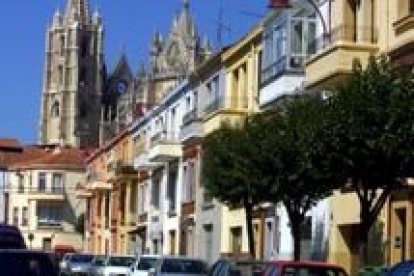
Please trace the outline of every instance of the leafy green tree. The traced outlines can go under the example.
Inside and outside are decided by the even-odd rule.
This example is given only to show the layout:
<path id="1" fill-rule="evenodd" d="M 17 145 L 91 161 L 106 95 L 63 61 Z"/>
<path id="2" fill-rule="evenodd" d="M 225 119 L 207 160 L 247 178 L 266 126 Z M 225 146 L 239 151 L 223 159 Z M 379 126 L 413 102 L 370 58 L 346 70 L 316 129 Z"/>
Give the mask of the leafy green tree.
<path id="1" fill-rule="evenodd" d="M 338 181 L 341 185 L 351 189 L 356 192 L 360 203 L 359 250 L 361 265 L 365 264 L 368 253 L 367 249 L 368 235 L 370 229 L 391 193 L 406 184 L 407 177 L 413 176 L 414 114 L 414 82 L 413 71 L 402 71 L 392 66 L 386 57 L 382 56 L 377 58 L 371 57 L 365 70 L 359 62 L 355 62 L 352 76 L 346 84 L 328 102 L 328 109 L 324 127 L 325 131 L 321 136 L 324 146 L 320 151 L 321 157 L 331 170 L 345 177 L 345 182 Z"/>
<path id="2" fill-rule="evenodd" d="M 315 157 L 319 150 L 320 144 L 318 135 L 319 131 L 319 126 L 324 117 L 324 103 L 314 98 L 304 97 L 288 101 L 275 111 L 265 112 L 254 117 L 252 125 L 256 127 L 258 131 L 266 133 L 260 141 L 262 152 L 260 163 L 262 174 L 271 179 L 272 186 L 267 195 L 266 199 L 271 202 L 282 203 L 286 210 L 290 221 L 290 226 L 294 244 L 294 259 L 299 261 L 301 253 L 301 240 L 303 224 L 310 209 L 322 199 L 330 195 L 333 187 L 333 177 L 326 166 L 318 161 Z"/>
<path id="3" fill-rule="evenodd" d="M 231 208 L 238 208 L 243 207 L 245 211 L 249 245 L 249 253 L 253 259 L 255 256 L 255 246 L 252 221 L 253 219 L 253 208 L 258 204 L 263 202 L 263 195 L 266 191 L 265 185 L 267 182 L 262 176 L 256 162 L 260 155 L 257 149 L 254 136 L 246 130 L 247 126 L 239 127 L 232 127 L 224 124 L 221 128 L 208 135 L 203 141 L 203 181 L 208 194 Z"/>

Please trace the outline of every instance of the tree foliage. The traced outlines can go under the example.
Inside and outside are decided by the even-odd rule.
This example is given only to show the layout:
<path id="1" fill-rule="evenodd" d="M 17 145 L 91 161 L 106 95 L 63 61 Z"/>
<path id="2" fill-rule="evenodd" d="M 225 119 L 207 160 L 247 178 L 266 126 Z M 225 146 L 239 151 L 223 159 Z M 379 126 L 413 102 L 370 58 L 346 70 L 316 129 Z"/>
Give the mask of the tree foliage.
<path id="1" fill-rule="evenodd" d="M 338 183 L 353 189 L 357 193 L 361 208 L 360 221 L 360 256 L 363 264 L 365 258 L 366 246 L 369 230 L 391 193 L 406 183 L 406 178 L 413 175 L 414 115 L 414 96 L 413 75 L 412 71 L 403 72 L 392 66 L 385 56 L 379 58 L 371 57 L 365 70 L 356 60 L 352 76 L 349 80 L 329 101 L 324 133 L 320 135 L 324 142 L 321 151 L 324 160 L 331 170 L 344 177 L 347 181 Z"/>
<path id="2" fill-rule="evenodd" d="M 257 127 L 257 131 L 266 132 L 265 138 L 258 141 L 263 149 L 261 161 L 262 173 L 270 177 L 272 184 L 266 199 L 271 202 L 277 203 L 282 202 L 290 220 L 292 236 L 294 241 L 294 259 L 300 259 L 301 239 L 302 226 L 309 210 L 321 200 L 329 195 L 333 187 L 333 178 L 329 171 L 316 157 L 315 153 L 319 152 L 320 147 L 319 132 L 319 125 L 323 119 L 324 113 L 324 106 L 322 102 L 313 98 L 297 98 L 283 105 L 275 112 L 265 112 L 256 116 L 252 120 Z"/>
<path id="3" fill-rule="evenodd" d="M 254 138 L 244 127 L 232 127 L 228 125 L 224 125 L 223 127 L 208 135 L 203 141 L 203 181 L 208 194 L 231 208 L 236 208 L 243 207 L 246 212 L 246 224 L 248 228 L 249 248 L 250 254 L 255 257 L 252 220 L 253 214 L 253 207 L 263 201 L 263 195 L 266 191 L 266 181 L 262 176 L 255 162 L 259 158 L 260 154 L 257 150 L 256 144 L 253 142 Z"/>

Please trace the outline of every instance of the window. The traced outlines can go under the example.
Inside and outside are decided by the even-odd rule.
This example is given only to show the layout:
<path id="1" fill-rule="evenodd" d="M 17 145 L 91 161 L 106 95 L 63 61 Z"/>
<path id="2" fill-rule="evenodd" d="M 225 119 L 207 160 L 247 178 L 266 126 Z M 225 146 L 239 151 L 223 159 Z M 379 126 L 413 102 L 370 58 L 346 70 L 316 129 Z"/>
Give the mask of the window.
<path id="1" fill-rule="evenodd" d="M 154 208 L 159 209 L 160 205 L 159 207 L 160 188 L 161 177 L 160 175 L 156 175 L 153 179 L 152 187 L 151 192 L 151 204 L 152 204 Z"/>
<path id="2" fill-rule="evenodd" d="M 177 211 L 176 210 L 176 189 L 177 175 L 178 165 L 177 163 L 170 165 L 168 177 L 167 194 L 167 198 L 169 205 L 168 211 L 173 212 Z"/>
<path id="3" fill-rule="evenodd" d="M 410 0 L 409 5 L 409 9 L 411 17 L 412 16 L 414 16 L 414 0 Z"/>
<path id="4" fill-rule="evenodd" d="M 138 183 L 135 181 L 134 181 L 131 186 L 130 199 L 130 204 L 129 208 L 131 213 L 136 213 L 137 209 L 138 190 Z"/>
<path id="5" fill-rule="evenodd" d="M 38 176 L 38 191 L 41 192 L 46 192 L 46 174 L 44 173 L 39 173 Z"/>
<path id="6" fill-rule="evenodd" d="M 230 237 L 231 246 L 230 244 L 231 251 L 232 253 L 237 254 L 241 253 L 242 247 L 242 227 L 234 227 L 230 229 L 231 239 Z"/>
<path id="7" fill-rule="evenodd" d="M 184 183 L 184 190 L 183 201 L 187 203 L 187 202 L 191 202 L 195 201 L 196 195 L 196 188 L 195 190 L 196 182 L 196 177 L 195 164 L 194 162 L 190 162 L 187 164 L 188 165 L 183 167 Z"/>
<path id="8" fill-rule="evenodd" d="M 212 262 L 213 260 L 213 249 L 212 251 L 213 243 L 213 237 L 214 239 L 213 232 L 213 226 L 212 224 L 208 224 L 203 226 L 205 238 L 204 246 L 205 252 L 205 258 L 208 262 Z"/>
<path id="9" fill-rule="evenodd" d="M 13 225 L 18 226 L 19 222 L 18 213 L 19 213 L 19 209 L 18 207 L 14 207 L 13 210 Z"/>
<path id="10" fill-rule="evenodd" d="M 52 193 L 56 194 L 60 194 L 63 193 L 63 178 L 62 174 L 58 173 L 54 173 L 52 177 Z"/>
<path id="11" fill-rule="evenodd" d="M 56 100 L 53 104 L 51 110 L 51 116 L 54 118 L 56 118 L 60 116 L 60 105 L 58 101 Z"/>
<path id="12" fill-rule="evenodd" d="M 140 190 L 139 197 L 140 197 L 139 204 L 140 204 L 139 211 L 140 214 L 143 214 L 147 212 L 147 202 L 146 204 L 147 196 L 147 184 L 144 184 L 140 186 Z"/>
<path id="13" fill-rule="evenodd" d="M 24 175 L 22 174 L 17 174 L 18 182 L 18 193 L 24 193 Z"/>
<path id="14" fill-rule="evenodd" d="M 175 255 L 176 253 L 176 231 L 174 230 L 170 230 L 169 233 L 170 250 L 170 255 Z"/>
<path id="15" fill-rule="evenodd" d="M 23 207 L 22 210 L 22 226 L 27 226 L 28 224 L 28 207 Z"/>
<path id="16" fill-rule="evenodd" d="M 59 65 L 58 68 L 58 83 L 61 84 L 63 83 L 63 66 Z"/>
<path id="17" fill-rule="evenodd" d="M 41 202 L 43 203 L 38 203 L 36 212 L 37 210 L 38 225 L 41 226 L 59 226 L 61 225 L 62 213 L 62 207 L 59 203 L 49 202 Z"/>
<path id="18" fill-rule="evenodd" d="M 61 46 L 60 52 L 63 57 L 65 53 L 65 37 L 62 35 L 60 38 L 60 48 Z"/>

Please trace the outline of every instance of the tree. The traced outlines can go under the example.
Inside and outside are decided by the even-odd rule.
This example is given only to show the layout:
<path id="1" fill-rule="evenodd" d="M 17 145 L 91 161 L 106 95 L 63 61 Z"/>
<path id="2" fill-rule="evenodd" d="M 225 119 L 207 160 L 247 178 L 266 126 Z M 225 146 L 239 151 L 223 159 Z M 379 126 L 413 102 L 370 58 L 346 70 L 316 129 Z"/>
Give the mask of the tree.
<path id="1" fill-rule="evenodd" d="M 333 188 L 332 176 L 326 167 L 313 157 L 320 147 L 318 137 L 319 127 L 324 115 L 324 107 L 322 101 L 307 97 L 294 99 L 284 104 L 276 111 L 265 112 L 254 117 L 252 125 L 258 130 L 267 134 L 260 141 L 262 152 L 261 164 L 262 174 L 267 176 L 271 179 L 272 187 L 266 197 L 268 201 L 277 203 L 281 202 L 285 208 L 289 217 L 294 245 L 294 259 L 299 261 L 301 252 L 301 238 L 303 225 L 307 213 L 320 200 L 328 196 Z"/>
<path id="2" fill-rule="evenodd" d="M 413 171 L 414 119 L 414 80 L 412 71 L 404 72 L 392 66 L 386 57 L 382 56 L 377 58 L 371 57 L 365 70 L 357 60 L 354 65 L 353 73 L 349 80 L 328 102 L 328 109 L 324 127 L 326 132 L 320 138 L 324 140 L 320 153 L 321 157 L 332 170 L 345 177 L 346 182 L 338 181 L 343 187 L 351 188 L 356 193 L 360 202 L 359 251 L 361 265 L 364 265 L 368 254 L 367 248 L 368 234 L 370 229 L 391 193 L 406 184 L 406 178 L 413 175 Z"/>
<path id="3" fill-rule="evenodd" d="M 260 171 L 255 162 L 260 155 L 254 142 L 255 138 L 246 130 L 246 126 L 242 127 L 232 127 L 224 124 L 221 128 L 208 135 L 203 141 L 202 147 L 203 149 L 203 181 L 208 194 L 231 208 L 236 208 L 243 207 L 245 211 L 249 245 L 249 253 L 253 259 L 255 256 L 255 251 L 253 229 L 253 207 L 262 202 L 263 202 L 263 195 L 266 191 L 265 184 L 268 182 L 261 176 Z"/>

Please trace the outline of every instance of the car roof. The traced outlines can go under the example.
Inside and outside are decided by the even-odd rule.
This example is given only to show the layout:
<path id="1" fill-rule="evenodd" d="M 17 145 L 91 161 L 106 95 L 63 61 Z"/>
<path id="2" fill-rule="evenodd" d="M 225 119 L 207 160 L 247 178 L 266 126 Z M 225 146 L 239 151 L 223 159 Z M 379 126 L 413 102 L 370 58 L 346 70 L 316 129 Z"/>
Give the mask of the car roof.
<path id="1" fill-rule="evenodd" d="M 268 261 L 267 264 L 272 264 L 284 266 L 288 265 L 291 266 L 304 266 L 321 267 L 332 268 L 343 269 L 342 267 L 335 264 L 321 262 L 309 261 L 299 261 L 279 260 L 271 260 L 273 261 Z"/>

